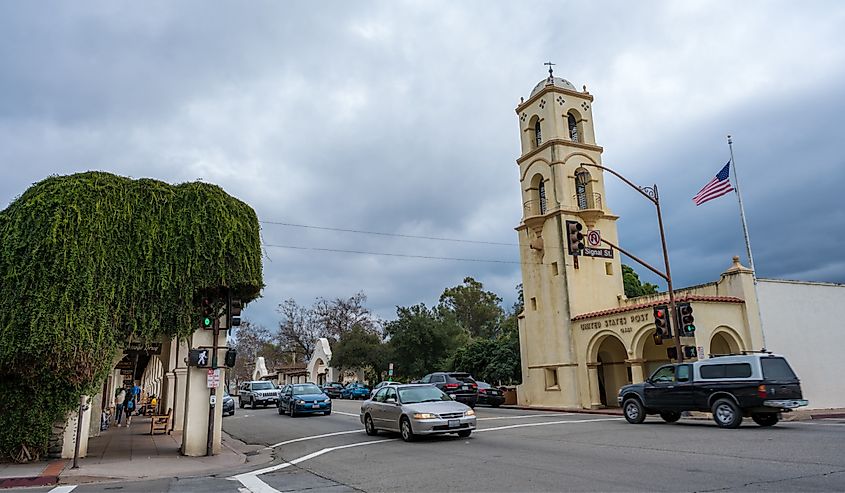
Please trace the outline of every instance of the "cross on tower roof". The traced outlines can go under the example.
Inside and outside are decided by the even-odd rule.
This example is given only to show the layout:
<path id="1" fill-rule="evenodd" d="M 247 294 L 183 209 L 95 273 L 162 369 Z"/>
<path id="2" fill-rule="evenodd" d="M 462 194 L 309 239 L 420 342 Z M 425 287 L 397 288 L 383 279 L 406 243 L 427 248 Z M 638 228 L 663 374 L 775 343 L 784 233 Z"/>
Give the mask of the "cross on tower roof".
<path id="1" fill-rule="evenodd" d="M 553 70 L 552 66 L 557 64 L 555 64 L 553 63 L 549 61 L 550 62 L 545 62 L 544 65 L 548 65 L 549 67 L 549 80 L 552 80 L 553 78 Z"/>

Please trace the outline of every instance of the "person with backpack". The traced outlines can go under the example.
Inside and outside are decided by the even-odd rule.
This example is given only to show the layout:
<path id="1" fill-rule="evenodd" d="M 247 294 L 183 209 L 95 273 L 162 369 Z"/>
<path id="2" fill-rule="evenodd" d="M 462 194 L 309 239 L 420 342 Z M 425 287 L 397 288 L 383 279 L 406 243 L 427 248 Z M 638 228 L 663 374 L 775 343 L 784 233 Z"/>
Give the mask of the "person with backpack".
<path id="1" fill-rule="evenodd" d="M 135 405 L 135 399 L 134 395 L 127 395 L 127 396 L 124 402 L 124 411 L 126 415 L 126 427 L 128 428 L 131 423 L 131 418 L 136 406 Z"/>

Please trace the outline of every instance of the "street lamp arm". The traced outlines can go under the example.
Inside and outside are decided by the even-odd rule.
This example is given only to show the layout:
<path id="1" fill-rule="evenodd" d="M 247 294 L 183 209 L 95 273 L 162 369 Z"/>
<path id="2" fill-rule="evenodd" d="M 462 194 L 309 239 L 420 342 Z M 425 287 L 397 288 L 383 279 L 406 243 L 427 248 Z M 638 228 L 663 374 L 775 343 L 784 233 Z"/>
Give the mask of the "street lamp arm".
<path id="1" fill-rule="evenodd" d="M 655 204 L 659 203 L 656 188 L 657 187 L 648 187 L 644 188 L 638 186 L 614 170 L 597 164 L 589 163 L 581 163 L 582 166 L 589 166 L 598 168 L 611 173 L 617 177 Z"/>
<path id="2" fill-rule="evenodd" d="M 622 253 L 648 269 L 665 280 L 669 280 L 668 276 L 662 272 L 653 267 L 643 260 L 634 255 L 618 246 L 602 238 L 601 241 L 606 244 Z"/>

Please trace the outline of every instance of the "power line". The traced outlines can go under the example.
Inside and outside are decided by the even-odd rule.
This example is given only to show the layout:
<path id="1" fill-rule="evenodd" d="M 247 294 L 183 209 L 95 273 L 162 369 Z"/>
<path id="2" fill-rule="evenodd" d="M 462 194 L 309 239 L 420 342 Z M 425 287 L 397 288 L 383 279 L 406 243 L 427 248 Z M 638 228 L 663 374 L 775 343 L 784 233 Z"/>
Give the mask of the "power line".
<path id="1" fill-rule="evenodd" d="M 352 253 L 357 254 L 409 258 L 429 259 L 438 260 L 460 261 L 486 263 L 519 264 L 523 262 L 491 259 L 479 259 L 433 256 L 405 254 L 381 252 L 377 252 L 337 249 L 310 247 L 305 247 L 289 245 L 271 244 L 265 243 L 262 245 L 266 247 L 281 248 L 299 250 L 306 250 L 330 252 L 343 253 Z"/>
<path id="2" fill-rule="evenodd" d="M 371 231 L 307 225 L 272 221 L 259 220 L 260 223 L 310 229 L 356 233 L 382 236 L 443 241 L 466 243 L 484 244 L 504 246 L 520 246 L 519 244 L 499 242 L 486 241 L 451 238 L 425 236 L 394 233 L 377 232 Z"/>

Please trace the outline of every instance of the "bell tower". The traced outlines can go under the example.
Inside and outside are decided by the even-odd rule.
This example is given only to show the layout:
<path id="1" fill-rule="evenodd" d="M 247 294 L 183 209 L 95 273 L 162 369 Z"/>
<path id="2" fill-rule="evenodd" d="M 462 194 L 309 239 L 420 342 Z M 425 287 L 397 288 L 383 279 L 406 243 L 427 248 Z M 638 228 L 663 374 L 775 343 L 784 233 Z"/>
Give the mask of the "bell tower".
<path id="1" fill-rule="evenodd" d="M 608 208 L 605 191 L 603 170 L 589 165 L 601 163 L 602 148 L 596 144 L 592 108 L 594 99 L 585 86 L 579 91 L 570 81 L 554 76 L 550 63 L 549 75 L 535 86 L 527 99 L 522 99 L 516 109 L 520 131 L 521 155 L 517 160 L 523 204 L 523 218 L 516 228 L 519 238 L 525 308 L 520 323 L 523 375 L 520 402 L 526 404 L 538 399 L 537 392 L 546 393 L 541 400 L 566 407 L 579 407 L 577 368 L 580 363 L 574 349 L 575 327 L 571 319 L 580 314 L 618 307 L 624 294 L 619 255 L 606 244 L 588 242 L 599 237 L 618 245 L 616 217 Z M 567 221 L 577 221 L 583 228 L 585 251 L 577 255 L 569 251 L 567 239 Z"/>

